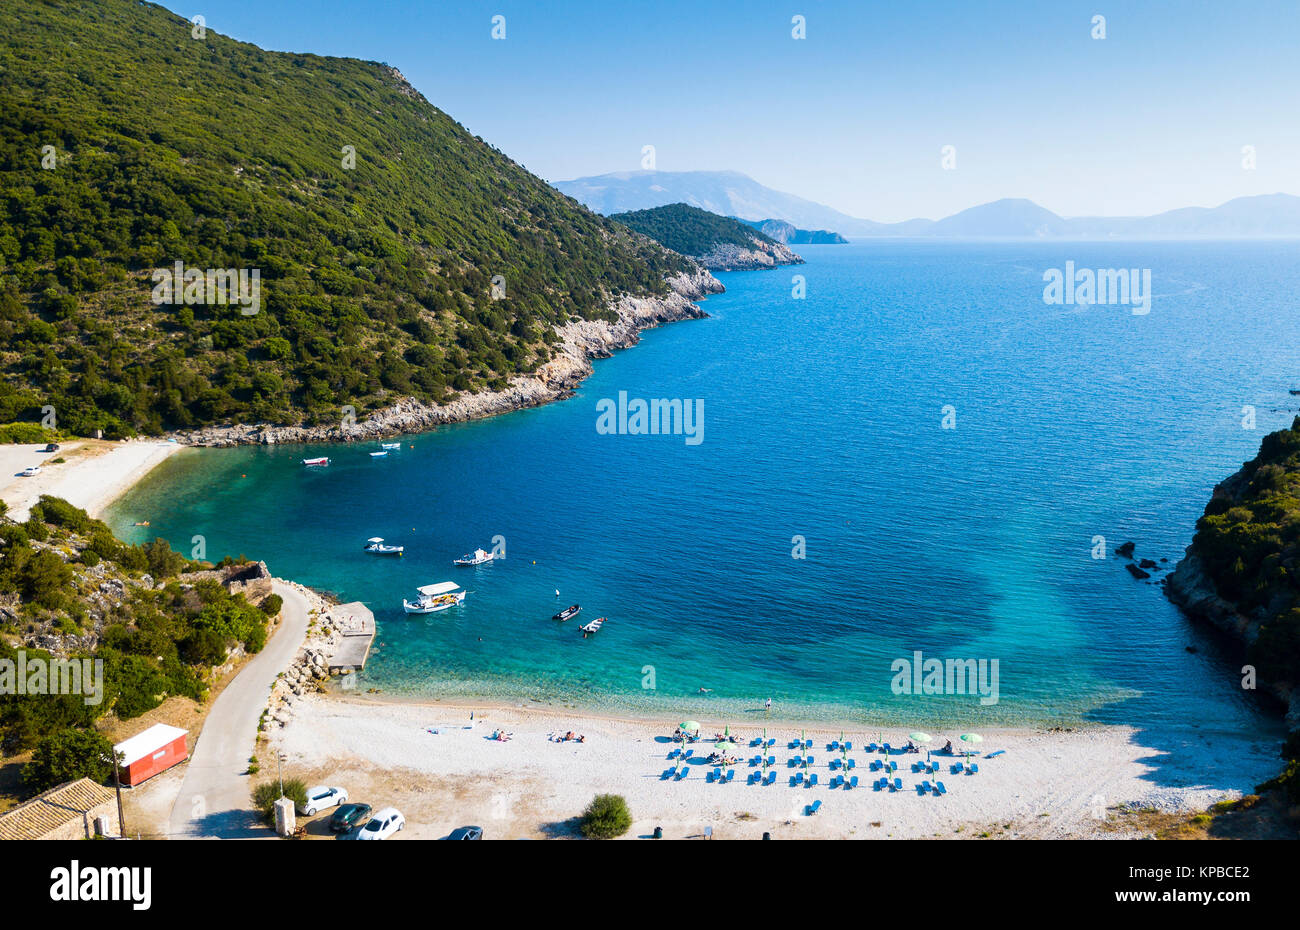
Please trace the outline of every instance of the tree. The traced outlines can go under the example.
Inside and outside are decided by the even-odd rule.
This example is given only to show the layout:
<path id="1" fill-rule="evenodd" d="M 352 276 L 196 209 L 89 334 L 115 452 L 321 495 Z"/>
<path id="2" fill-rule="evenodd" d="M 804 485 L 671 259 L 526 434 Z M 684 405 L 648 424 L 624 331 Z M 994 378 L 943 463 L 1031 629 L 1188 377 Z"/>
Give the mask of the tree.
<path id="1" fill-rule="evenodd" d="M 602 794 L 596 796 L 583 813 L 580 822 L 580 830 L 585 837 L 595 839 L 609 839 L 623 835 L 631 827 L 632 819 L 625 800 L 621 795 Z"/>
<path id="2" fill-rule="evenodd" d="M 102 783 L 112 775 L 113 769 L 112 761 L 113 747 L 108 739 L 94 730 L 76 729 L 64 729 L 47 736 L 38 743 L 30 762 L 23 767 L 22 776 L 25 787 L 34 792 L 44 791 L 64 783 L 86 777 Z"/>

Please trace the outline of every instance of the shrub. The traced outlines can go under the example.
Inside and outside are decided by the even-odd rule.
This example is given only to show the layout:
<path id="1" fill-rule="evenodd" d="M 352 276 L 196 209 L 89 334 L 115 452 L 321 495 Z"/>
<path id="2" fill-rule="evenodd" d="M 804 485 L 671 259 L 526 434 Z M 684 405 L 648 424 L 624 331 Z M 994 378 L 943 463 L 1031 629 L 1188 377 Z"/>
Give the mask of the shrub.
<path id="1" fill-rule="evenodd" d="M 253 796 L 254 807 L 263 814 L 269 822 L 274 822 L 274 804 L 281 796 L 281 785 L 278 779 L 260 784 L 254 789 Z M 285 779 L 283 783 L 283 796 L 292 800 L 296 806 L 305 805 L 307 800 L 307 785 L 300 779 Z"/>
<path id="2" fill-rule="evenodd" d="M 596 796 L 583 813 L 580 822 L 580 831 L 586 838 L 601 839 L 609 839 L 623 835 L 631 827 L 632 819 L 623 796 L 610 794 L 602 794 Z"/>
<path id="3" fill-rule="evenodd" d="M 94 730 L 64 729 L 47 736 L 37 744 L 31 761 L 23 767 L 22 776 L 25 787 L 35 793 L 47 790 L 63 783 L 85 777 L 102 783 L 112 775 L 112 745 L 108 739 Z"/>
<path id="4" fill-rule="evenodd" d="M 283 603 L 282 598 L 277 594 L 271 594 L 263 600 L 259 606 L 263 613 L 270 617 L 276 616 L 280 613 Z"/>

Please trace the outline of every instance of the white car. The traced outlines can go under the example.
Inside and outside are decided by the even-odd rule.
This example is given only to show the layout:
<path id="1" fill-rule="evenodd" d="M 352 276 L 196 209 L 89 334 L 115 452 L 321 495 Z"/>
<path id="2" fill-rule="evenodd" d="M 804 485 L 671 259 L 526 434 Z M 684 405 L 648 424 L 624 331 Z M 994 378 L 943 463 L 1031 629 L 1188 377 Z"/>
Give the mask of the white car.
<path id="1" fill-rule="evenodd" d="M 404 816 L 394 808 L 389 807 L 381 810 L 374 814 L 356 836 L 357 840 L 384 840 L 404 828 L 405 822 Z"/>
<path id="2" fill-rule="evenodd" d="M 300 807 L 299 813 L 309 816 L 313 815 L 326 808 L 333 807 L 348 801 L 348 792 L 344 789 L 339 787 L 318 786 L 308 789 L 306 803 Z"/>
<path id="3" fill-rule="evenodd" d="M 25 477 L 30 477 L 38 475 L 40 471 L 40 466 L 29 466 L 21 471 L 18 475 Z"/>

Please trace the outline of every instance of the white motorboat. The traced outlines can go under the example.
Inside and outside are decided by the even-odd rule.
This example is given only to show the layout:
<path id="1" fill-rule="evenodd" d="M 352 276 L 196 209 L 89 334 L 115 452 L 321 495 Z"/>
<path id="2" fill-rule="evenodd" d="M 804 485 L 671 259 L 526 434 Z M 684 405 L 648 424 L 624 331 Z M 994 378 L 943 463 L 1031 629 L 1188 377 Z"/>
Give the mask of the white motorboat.
<path id="1" fill-rule="evenodd" d="M 495 557 L 494 554 L 478 548 L 471 554 L 464 555 L 457 559 L 453 560 L 453 564 L 460 566 L 471 566 L 493 561 Z"/>
<path id="2" fill-rule="evenodd" d="M 580 627 L 580 630 L 584 633 L 584 638 L 589 635 L 596 633 L 601 629 L 608 618 L 604 617 L 600 617 Z"/>
<path id="3" fill-rule="evenodd" d="M 327 457 L 320 457 L 318 458 L 312 458 L 302 459 L 301 461 L 304 466 L 313 467 L 322 467 L 330 465 L 330 459 Z"/>
<path id="4" fill-rule="evenodd" d="M 387 457 L 388 453 L 387 449 L 382 451 L 373 451 L 368 454 L 372 457 Z"/>
<path id="5" fill-rule="evenodd" d="M 384 450 L 393 451 L 400 450 L 401 446 L 401 442 L 395 442 L 391 443 L 381 443 L 381 448 Z"/>
<path id="6" fill-rule="evenodd" d="M 417 597 L 415 601 L 403 600 L 404 610 L 410 614 L 427 614 L 444 610 L 464 602 L 467 592 L 460 590 L 457 583 L 449 581 L 417 587 Z"/>
<path id="7" fill-rule="evenodd" d="M 384 555 L 395 554 L 400 556 L 404 552 L 404 547 L 399 545 L 395 546 L 385 544 L 383 538 L 375 537 L 369 539 L 363 550 L 367 552 Z"/>

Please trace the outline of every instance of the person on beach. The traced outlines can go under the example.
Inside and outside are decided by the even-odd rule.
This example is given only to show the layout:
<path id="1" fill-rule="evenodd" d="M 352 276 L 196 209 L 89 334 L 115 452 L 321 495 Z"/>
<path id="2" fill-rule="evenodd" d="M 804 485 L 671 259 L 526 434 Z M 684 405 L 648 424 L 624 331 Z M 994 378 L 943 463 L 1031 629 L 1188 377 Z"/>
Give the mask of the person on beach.
<path id="1" fill-rule="evenodd" d="M 765 710 L 770 712 L 772 705 L 772 700 L 769 696 L 765 702 Z"/>
<path id="2" fill-rule="evenodd" d="M 950 738 L 945 744 L 941 751 L 942 752 L 950 755 L 954 754 L 954 749 Z"/>

